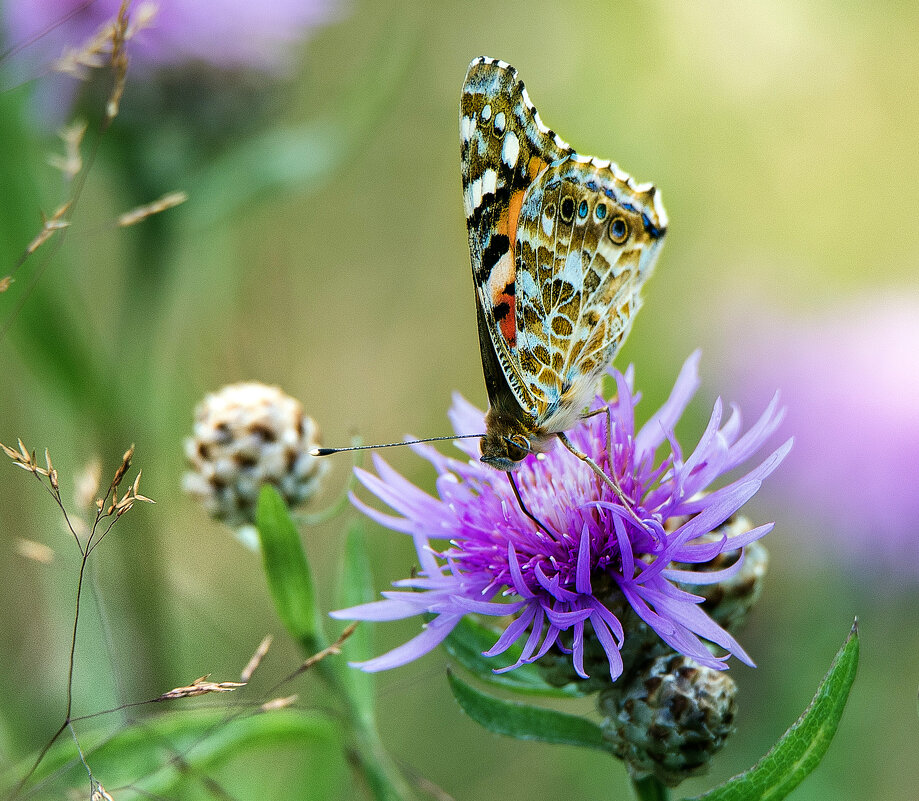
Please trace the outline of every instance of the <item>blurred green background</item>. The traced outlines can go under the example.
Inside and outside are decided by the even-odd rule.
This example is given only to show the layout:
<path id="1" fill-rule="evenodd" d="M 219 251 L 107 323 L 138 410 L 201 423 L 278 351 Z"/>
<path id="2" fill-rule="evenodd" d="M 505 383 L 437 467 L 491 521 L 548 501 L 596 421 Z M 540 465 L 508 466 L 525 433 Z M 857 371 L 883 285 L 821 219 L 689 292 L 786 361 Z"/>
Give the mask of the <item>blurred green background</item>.
<path id="1" fill-rule="evenodd" d="M 634 362 L 646 414 L 665 397 L 684 358 L 702 346 L 703 385 L 681 437 L 690 444 L 701 431 L 715 396 L 744 382 L 758 367 L 735 357 L 737 321 L 761 307 L 799 317 L 830 313 L 871 290 L 917 291 L 919 5 L 773 1 L 752 3 L 452 3 L 413 7 L 356 1 L 306 43 L 296 73 L 286 81 L 228 79 L 163 98 L 129 78 L 123 113 L 100 143 L 67 238 L 35 253 L 0 300 L 0 441 L 50 449 L 65 488 L 94 453 L 109 475 L 133 441 L 145 491 L 158 505 L 133 510 L 97 555 L 77 663 L 76 710 L 83 713 L 158 694 L 208 672 L 232 679 L 266 631 L 278 634 L 269 669 L 282 676 L 299 658 L 276 621 L 257 558 L 181 493 L 182 443 L 203 393 L 245 378 L 277 384 L 302 401 L 332 445 L 449 433 L 445 412 L 453 390 L 484 406 L 459 173 L 458 101 L 465 68 L 475 55 L 498 56 L 517 67 L 544 121 L 580 151 L 608 158 L 661 189 L 671 221 L 667 244 L 619 366 Z M 750 507 L 757 522 L 775 519 L 770 580 L 742 641 L 760 667 L 731 669 L 741 688 L 739 730 L 706 777 L 682 785 L 683 795 L 699 792 L 753 763 L 801 712 L 857 614 L 863 638 L 861 671 L 839 733 L 822 767 L 793 794 L 800 801 L 846 798 L 914 799 L 918 785 L 919 584 L 868 581 L 820 545 L 821 532 L 766 485 Z M 58 513 L 26 474 L 0 464 L 0 759 L 15 760 L 39 747 L 61 722 L 76 562 Z M 444 681 L 445 656 L 441 652 L 377 678 L 382 736 L 400 762 L 457 798 L 618 798 L 629 793 L 625 770 L 602 755 L 495 738 L 462 716 Z M 60 175 L 45 164 L 45 154 L 62 150 L 50 127 L 30 119 L 26 97 L 44 78 L 6 78 L 2 97 L 0 240 L 5 275 L 62 195 Z M 415 559 L 409 540 L 374 526 L 368 531 L 378 590 L 409 574 Z M 345 519 L 308 530 L 306 545 L 329 609 Z M 109 224 L 118 214 L 171 188 L 188 190 L 190 201 L 141 227 L 120 231 Z M 422 486 L 434 486 L 428 465 L 407 451 L 387 453 L 389 462 Z M 13 548 L 17 537 L 39 540 L 57 551 L 51 566 L 25 560 Z M 418 621 L 376 627 L 379 653 L 417 631 Z M 339 458 L 314 509 L 332 502 L 346 482 L 350 461 Z M 303 681 L 300 704 L 322 706 L 319 684 Z M 174 69 L 170 87 L 198 79 Z M 346 782 L 325 797 L 353 797 Z"/>

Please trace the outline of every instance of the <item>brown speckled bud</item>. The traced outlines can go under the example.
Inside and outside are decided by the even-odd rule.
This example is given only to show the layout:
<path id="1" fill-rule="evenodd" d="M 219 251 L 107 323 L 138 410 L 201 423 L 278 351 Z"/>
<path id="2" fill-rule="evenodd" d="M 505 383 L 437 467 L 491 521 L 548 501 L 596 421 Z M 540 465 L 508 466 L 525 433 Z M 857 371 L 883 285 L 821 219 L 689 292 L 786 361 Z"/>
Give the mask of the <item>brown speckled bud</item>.
<path id="1" fill-rule="evenodd" d="M 654 659 L 626 686 L 617 685 L 601 693 L 597 702 L 604 717 L 602 726 L 604 735 L 618 757 L 624 760 L 632 777 L 638 780 L 652 775 L 667 786 L 675 786 L 684 779 L 706 772 L 713 755 L 719 750 L 734 727 L 736 685 L 726 673 L 701 666 L 687 657 L 674 653 Z"/>
<path id="2" fill-rule="evenodd" d="M 183 479 L 183 488 L 198 499 L 213 516 L 235 526 L 253 522 L 258 492 L 265 483 L 274 485 L 288 504 L 295 507 L 315 494 L 327 464 L 309 452 L 319 444 L 318 427 L 312 419 L 304 414 L 300 403 L 277 388 L 254 382 L 229 385 L 206 397 L 196 408 L 193 436 L 185 441 L 185 453 L 190 469 Z"/>

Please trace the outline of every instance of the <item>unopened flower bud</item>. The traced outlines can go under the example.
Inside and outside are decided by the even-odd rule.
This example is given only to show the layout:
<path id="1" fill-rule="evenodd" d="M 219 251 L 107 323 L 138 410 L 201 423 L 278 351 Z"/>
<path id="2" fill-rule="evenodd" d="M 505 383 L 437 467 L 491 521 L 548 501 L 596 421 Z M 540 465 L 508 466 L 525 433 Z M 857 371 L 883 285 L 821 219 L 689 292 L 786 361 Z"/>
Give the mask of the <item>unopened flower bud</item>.
<path id="1" fill-rule="evenodd" d="M 196 408 L 193 435 L 185 441 L 186 458 L 191 469 L 184 477 L 183 487 L 199 500 L 213 516 L 235 526 L 252 523 L 259 491 L 265 483 L 275 486 L 287 503 L 294 506 L 304 502 L 316 493 L 327 464 L 309 453 L 320 443 L 317 424 L 304 413 L 299 402 L 279 389 L 256 382 L 229 385 L 206 397 Z"/>
<path id="2" fill-rule="evenodd" d="M 673 653 L 655 659 L 625 688 L 617 685 L 603 692 L 599 698 L 600 709 L 605 718 L 602 726 L 604 735 L 618 757 L 624 760 L 632 777 L 638 779 L 654 776 L 667 786 L 675 786 L 686 778 L 704 773 L 708 769 L 710 761 L 732 731 L 736 710 L 736 685 L 726 673 L 701 666 L 686 656 Z"/>

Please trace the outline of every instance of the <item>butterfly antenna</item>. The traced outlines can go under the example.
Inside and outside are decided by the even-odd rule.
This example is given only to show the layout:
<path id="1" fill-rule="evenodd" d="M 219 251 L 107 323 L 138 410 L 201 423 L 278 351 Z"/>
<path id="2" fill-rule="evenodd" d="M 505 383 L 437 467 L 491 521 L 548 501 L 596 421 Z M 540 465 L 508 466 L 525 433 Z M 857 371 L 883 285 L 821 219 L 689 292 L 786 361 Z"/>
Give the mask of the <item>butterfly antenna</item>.
<path id="1" fill-rule="evenodd" d="M 338 448 L 327 448 L 323 447 L 315 448 L 310 451 L 310 455 L 315 456 L 328 456 L 333 454 L 352 451 L 371 450 L 417 444 L 429 442 L 451 440 L 470 438 L 481 438 L 485 434 L 469 434 L 465 435 L 451 435 L 417 439 L 391 443 L 353 446 Z"/>

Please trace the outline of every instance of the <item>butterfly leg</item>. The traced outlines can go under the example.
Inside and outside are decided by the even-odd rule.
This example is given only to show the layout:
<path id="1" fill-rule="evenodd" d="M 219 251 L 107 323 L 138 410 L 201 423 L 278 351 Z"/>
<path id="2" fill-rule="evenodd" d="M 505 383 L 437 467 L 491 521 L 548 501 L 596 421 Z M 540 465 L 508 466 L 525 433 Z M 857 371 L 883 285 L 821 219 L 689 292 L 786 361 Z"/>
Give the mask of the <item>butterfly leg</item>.
<path id="1" fill-rule="evenodd" d="M 594 459 L 575 448 L 564 432 L 558 432 L 556 435 L 565 447 L 571 453 L 590 467 L 593 471 L 605 484 L 611 488 L 618 498 L 623 507 L 628 511 L 633 519 L 640 525 L 642 525 L 642 521 L 635 512 L 632 505 L 632 501 L 625 495 L 615 478 L 606 474 Z"/>
<path id="2" fill-rule="evenodd" d="M 536 517 L 529 511 L 524 502 L 517 486 L 512 472 L 506 472 L 508 478 L 521 511 L 535 523 L 542 530 L 551 537 L 553 536 L 546 526 Z"/>
<path id="3" fill-rule="evenodd" d="M 603 408 L 593 410 L 586 413 L 581 416 L 582 420 L 591 418 L 601 414 L 605 414 L 607 423 L 606 429 L 607 449 L 608 458 L 613 470 L 612 480 L 618 484 L 617 478 L 615 474 L 615 470 L 614 457 L 612 445 L 612 425 L 611 410 L 608 405 L 604 405 Z"/>

